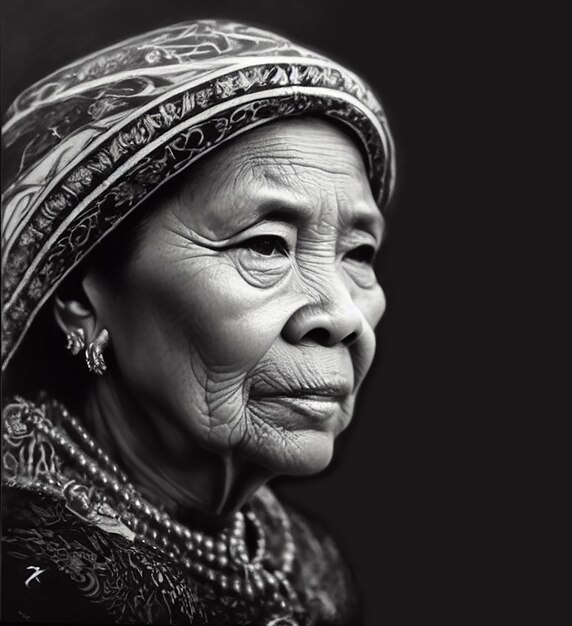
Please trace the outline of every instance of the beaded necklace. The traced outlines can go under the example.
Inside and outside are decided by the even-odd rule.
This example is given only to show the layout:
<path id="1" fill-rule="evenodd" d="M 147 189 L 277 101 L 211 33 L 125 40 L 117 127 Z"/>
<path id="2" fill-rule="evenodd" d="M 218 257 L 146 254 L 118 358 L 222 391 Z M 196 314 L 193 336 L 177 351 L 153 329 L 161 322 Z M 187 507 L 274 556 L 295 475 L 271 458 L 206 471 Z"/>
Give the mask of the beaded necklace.
<path id="1" fill-rule="evenodd" d="M 91 486 L 89 490 L 76 481 L 52 472 L 36 474 L 33 480 L 24 479 L 17 481 L 56 497 L 64 497 L 70 509 L 82 516 L 98 507 L 112 512 L 119 522 L 129 529 L 135 543 L 146 546 L 182 566 L 202 582 L 214 587 L 224 594 L 235 596 L 250 603 L 257 602 L 273 610 L 276 615 L 291 613 L 298 604 L 297 595 L 288 578 L 293 566 L 295 550 L 290 521 L 283 507 L 277 506 L 279 524 L 284 543 L 278 568 L 269 557 L 264 529 L 254 509 L 248 507 L 235 513 L 230 527 L 214 536 L 186 527 L 144 499 L 129 481 L 126 475 L 95 442 L 75 417 L 71 416 L 65 408 L 54 402 L 52 408 L 61 416 L 64 427 L 55 425 L 46 415 L 47 405 L 36 406 L 21 398 L 16 398 L 20 410 L 6 423 L 7 437 L 25 431 L 44 438 L 56 449 L 86 478 Z M 251 557 L 246 543 L 247 524 L 256 536 L 256 547 Z"/>

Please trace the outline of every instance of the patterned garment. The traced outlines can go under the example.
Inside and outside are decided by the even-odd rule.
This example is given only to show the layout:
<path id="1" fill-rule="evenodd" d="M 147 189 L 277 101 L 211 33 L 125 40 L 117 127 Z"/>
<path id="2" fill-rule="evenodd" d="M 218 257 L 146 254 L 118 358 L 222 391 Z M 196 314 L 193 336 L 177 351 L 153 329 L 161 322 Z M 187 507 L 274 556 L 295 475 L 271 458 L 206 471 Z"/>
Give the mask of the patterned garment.
<path id="1" fill-rule="evenodd" d="M 394 176 L 394 154 L 390 132 L 380 103 L 357 76 L 335 63 L 274 34 L 239 24 L 221 21 L 198 21 L 174 25 L 125 41 L 65 67 L 22 92 L 9 110 L 3 132 L 7 187 L 2 199 L 2 250 L 3 279 L 2 372 L 6 368 L 35 318 L 63 279 L 100 242 L 103 237 L 160 186 L 202 156 L 237 135 L 268 122 L 289 116 L 314 115 L 330 118 L 348 126 L 364 148 L 372 191 L 383 210 L 391 193 Z"/>
<path id="2" fill-rule="evenodd" d="M 152 624 L 306 626 L 356 624 L 355 596 L 349 576 L 331 539 L 294 512 L 284 509 L 267 487 L 258 491 L 248 505 L 256 511 L 267 538 L 266 547 L 268 561 L 275 559 L 282 548 L 280 519 L 286 513 L 291 523 L 296 555 L 290 581 L 299 599 L 293 610 L 279 616 L 265 605 L 256 604 L 243 597 L 223 593 L 192 576 L 177 563 L 164 554 L 137 543 L 131 531 L 118 520 L 111 505 L 105 505 L 85 472 L 78 472 L 32 424 L 30 417 L 40 416 L 49 423 L 62 425 L 60 404 L 48 403 L 38 406 L 17 397 L 4 408 L 3 421 L 2 617 L 9 620 L 72 623 L 129 623 Z M 88 496 L 86 506 L 80 508 L 76 497 L 83 488 Z"/>

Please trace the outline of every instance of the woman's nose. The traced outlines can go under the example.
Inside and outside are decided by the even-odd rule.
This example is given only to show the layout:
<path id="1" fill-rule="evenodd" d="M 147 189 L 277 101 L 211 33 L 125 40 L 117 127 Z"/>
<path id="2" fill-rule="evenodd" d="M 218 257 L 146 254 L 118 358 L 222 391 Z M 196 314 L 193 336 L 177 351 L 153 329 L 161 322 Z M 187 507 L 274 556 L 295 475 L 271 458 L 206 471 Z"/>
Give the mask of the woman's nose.
<path id="1" fill-rule="evenodd" d="M 282 334 L 286 341 L 294 344 L 304 341 L 311 341 L 326 346 L 332 346 L 342 343 L 348 345 L 354 342 L 362 333 L 364 321 L 363 314 L 354 303 L 346 286 L 339 280 L 333 279 L 327 287 L 321 289 L 319 302 L 308 303 L 294 312 L 285 325 Z"/>

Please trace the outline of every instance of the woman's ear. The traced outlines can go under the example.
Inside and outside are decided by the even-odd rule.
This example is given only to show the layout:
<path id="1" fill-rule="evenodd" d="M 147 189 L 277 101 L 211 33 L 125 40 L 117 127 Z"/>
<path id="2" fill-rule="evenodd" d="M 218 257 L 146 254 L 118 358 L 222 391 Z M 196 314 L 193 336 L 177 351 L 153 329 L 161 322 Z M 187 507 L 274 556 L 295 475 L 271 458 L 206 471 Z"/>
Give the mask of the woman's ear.
<path id="1" fill-rule="evenodd" d="M 57 323 L 66 335 L 76 332 L 81 329 L 87 342 L 91 341 L 96 337 L 98 330 L 98 322 L 96 312 L 84 290 L 82 284 L 83 280 L 76 280 L 70 285 L 69 283 L 54 296 L 53 303 L 53 309 L 55 318 Z"/>

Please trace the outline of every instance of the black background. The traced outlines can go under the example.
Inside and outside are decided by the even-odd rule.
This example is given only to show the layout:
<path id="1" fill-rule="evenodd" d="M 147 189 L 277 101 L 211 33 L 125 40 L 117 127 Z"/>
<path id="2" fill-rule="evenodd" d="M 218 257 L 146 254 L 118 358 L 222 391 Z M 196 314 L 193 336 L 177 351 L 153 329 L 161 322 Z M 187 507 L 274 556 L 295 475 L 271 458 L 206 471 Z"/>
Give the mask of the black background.
<path id="1" fill-rule="evenodd" d="M 347 555 L 364 595 L 368 626 L 383 624 L 444 623 L 511 623 L 510 616 L 527 601 L 511 582 L 514 567 L 527 564 L 515 546 L 522 538 L 509 510 L 522 489 L 522 470 L 509 454 L 519 443 L 517 432 L 524 427 L 526 414 L 535 410 L 519 375 L 527 360 L 522 323 L 508 302 L 523 296 L 516 223 L 530 214 L 514 215 L 515 198 L 505 185 L 515 174 L 508 157 L 515 111 L 503 98 L 525 65 L 513 43 L 524 27 L 521 13 L 477 3 L 426 3 L 305 0 L 260 1 L 90 0 L 2 0 L 2 112 L 23 88 L 73 59 L 128 36 L 182 20 L 204 17 L 231 18 L 274 30 L 338 60 L 365 78 L 383 99 L 398 152 L 398 183 L 389 220 L 389 238 L 380 262 L 380 276 L 388 298 L 388 309 L 379 329 L 378 357 L 364 388 L 352 426 L 340 439 L 337 457 L 328 471 L 314 478 L 278 481 L 280 493 L 326 525 Z M 523 420 L 515 430 L 507 416 Z M 519 173 L 533 177 L 533 168 Z"/>

